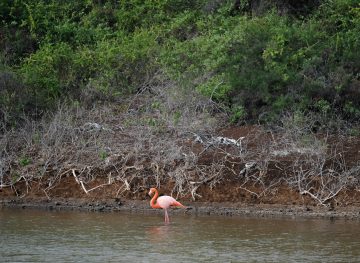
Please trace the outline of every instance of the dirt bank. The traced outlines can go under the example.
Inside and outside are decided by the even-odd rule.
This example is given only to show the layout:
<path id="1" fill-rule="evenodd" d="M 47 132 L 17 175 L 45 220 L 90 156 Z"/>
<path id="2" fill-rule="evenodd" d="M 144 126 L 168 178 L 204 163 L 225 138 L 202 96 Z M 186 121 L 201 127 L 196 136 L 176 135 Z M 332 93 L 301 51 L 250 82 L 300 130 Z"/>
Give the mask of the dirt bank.
<path id="1" fill-rule="evenodd" d="M 172 209 L 171 214 L 182 213 L 190 215 L 211 215 L 234 216 L 279 217 L 286 217 L 295 218 L 299 217 L 312 218 L 341 219 L 355 219 L 360 220 L 360 204 L 359 202 L 333 204 L 325 206 L 321 206 L 308 196 L 301 196 L 294 191 L 292 192 L 285 188 L 278 191 L 276 197 L 267 199 L 263 198 L 259 199 L 255 196 L 248 192 L 239 190 L 237 185 L 233 183 L 224 184 L 211 190 L 204 186 L 199 189 L 198 193 L 204 201 L 192 201 L 190 195 L 178 199 L 189 208 L 185 209 Z M 147 194 L 148 189 L 144 189 L 134 194 L 129 192 L 120 197 L 115 197 L 121 185 L 114 184 L 101 186 L 86 194 L 72 176 L 65 177 L 52 189 L 45 194 L 43 184 L 34 182 L 30 185 L 18 183 L 16 189 L 4 188 L 0 191 L 0 207 L 8 207 L 26 209 L 67 210 L 104 212 L 117 212 L 121 211 L 141 213 L 162 213 L 162 210 L 155 210 L 150 208 L 149 203 L 150 198 Z M 100 178 L 85 186 L 89 189 L 101 185 L 103 183 Z M 166 189 L 161 188 L 161 193 L 170 191 L 171 185 Z M 343 198 L 348 198 L 348 195 L 344 195 Z M 340 195 L 337 200 L 342 200 Z M 16 196 L 14 190 L 16 190 L 18 196 Z"/>
<path id="2" fill-rule="evenodd" d="M 55 162 L 49 157 L 45 167 L 42 149 L 31 148 L 32 162 L 27 163 L 25 158 L 18 161 L 10 161 L 8 168 L 4 170 L 0 190 L 0 206 L 5 207 L 84 210 L 89 211 L 127 211 L 152 213 L 156 212 L 149 208 L 147 193 L 150 187 L 158 185 L 160 193 L 174 196 L 190 208 L 185 210 L 177 210 L 172 213 L 225 215 L 280 216 L 297 217 L 360 218 L 360 137 L 305 136 L 285 131 L 267 131 L 257 126 L 227 128 L 219 130 L 216 135 L 205 135 L 197 134 L 173 141 L 168 138 L 155 137 L 163 143 L 172 141 L 171 151 L 166 152 L 167 144 L 160 145 L 154 139 L 146 140 L 141 151 L 133 151 L 132 147 L 139 140 L 127 141 L 124 136 L 113 138 L 112 152 L 104 156 L 86 155 L 74 162 L 70 157 L 76 155 L 76 150 L 69 144 L 66 152 L 73 154 L 60 155 L 61 159 Z M 148 149 L 157 146 L 152 151 Z M 159 154 L 158 158 L 152 154 Z M 121 147 L 128 144 L 127 148 Z"/>

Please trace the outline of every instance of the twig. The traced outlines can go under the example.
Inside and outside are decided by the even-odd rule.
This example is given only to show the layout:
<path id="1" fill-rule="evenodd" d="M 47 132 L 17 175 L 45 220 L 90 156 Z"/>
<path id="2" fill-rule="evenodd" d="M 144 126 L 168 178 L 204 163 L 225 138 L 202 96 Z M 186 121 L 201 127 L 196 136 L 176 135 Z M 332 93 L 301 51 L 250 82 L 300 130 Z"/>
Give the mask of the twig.
<path id="1" fill-rule="evenodd" d="M 72 173 L 77 183 L 80 184 L 85 193 L 88 194 L 88 192 L 85 187 L 83 183 L 83 181 L 78 179 L 75 173 L 75 171 L 76 170 L 72 169 Z"/>
<path id="2" fill-rule="evenodd" d="M 48 200 L 52 200 L 51 199 L 47 193 L 45 189 L 43 189 L 43 191 L 45 194 Z"/>
<path id="3" fill-rule="evenodd" d="M 130 185 L 126 179 L 124 181 L 123 179 L 123 184 L 118 190 L 116 194 L 116 197 L 118 197 L 120 190 L 125 187 L 125 188 L 121 193 L 121 194 L 125 191 L 129 191 L 130 189 Z"/>
<path id="4" fill-rule="evenodd" d="M 94 187 L 88 190 L 86 189 L 82 180 L 79 180 L 75 173 L 75 171 L 76 170 L 72 169 L 72 173 L 77 183 L 80 184 L 82 188 L 86 194 L 90 194 L 88 193 L 98 188 L 109 185 L 112 183 L 111 174 L 110 172 L 109 176 L 109 180 L 108 183 L 102 184 Z"/>

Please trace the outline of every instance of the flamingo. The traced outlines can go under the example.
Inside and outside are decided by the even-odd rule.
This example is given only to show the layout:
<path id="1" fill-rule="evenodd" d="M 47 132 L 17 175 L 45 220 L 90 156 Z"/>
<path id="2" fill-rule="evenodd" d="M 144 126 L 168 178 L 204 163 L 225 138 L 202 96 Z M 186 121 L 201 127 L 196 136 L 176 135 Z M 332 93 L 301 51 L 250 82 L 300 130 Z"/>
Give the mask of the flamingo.
<path id="1" fill-rule="evenodd" d="M 167 210 L 170 207 L 176 207 L 187 208 L 175 199 L 173 197 L 165 195 L 163 196 L 158 197 L 159 195 L 158 190 L 155 188 L 151 188 L 148 194 L 151 196 L 153 194 L 154 194 L 150 202 L 150 206 L 153 208 L 160 208 L 164 209 L 165 213 L 165 223 L 170 223 L 170 222 Z"/>

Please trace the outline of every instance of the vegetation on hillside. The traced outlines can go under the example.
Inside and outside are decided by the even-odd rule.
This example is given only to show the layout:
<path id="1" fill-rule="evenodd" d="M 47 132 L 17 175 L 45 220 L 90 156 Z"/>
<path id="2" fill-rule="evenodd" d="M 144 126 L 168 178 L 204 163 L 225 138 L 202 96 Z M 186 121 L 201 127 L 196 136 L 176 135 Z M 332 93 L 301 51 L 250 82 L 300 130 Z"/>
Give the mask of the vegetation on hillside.
<path id="1" fill-rule="evenodd" d="M 161 1 L 145 0 L 120 1 L 110 0 L 13 0 L 0 3 L 0 188 L 9 187 L 20 196 L 17 185 L 22 183 L 26 191 L 30 191 L 33 181 L 39 182 L 48 198 L 64 176 L 73 176 L 86 194 L 95 177 L 106 178 L 106 182 L 95 189 L 114 184 L 119 188 L 115 195 L 130 193 L 134 194 L 151 185 L 166 185 L 178 194 L 198 198 L 204 185 L 211 189 L 224 182 L 231 182 L 240 198 L 245 192 L 251 199 L 271 201 L 284 186 L 325 206 L 342 192 L 344 203 L 349 201 L 348 191 L 356 194 L 360 188 L 358 149 L 360 106 L 360 6 L 357 0 L 282 1 L 278 0 L 165 0 Z M 244 124 L 266 124 L 255 128 L 243 138 L 237 134 L 228 138 L 219 136 L 219 128 Z"/>
<path id="2" fill-rule="evenodd" d="M 230 122 L 235 123 L 242 120 L 266 122 L 276 120 L 284 111 L 317 112 L 326 115 L 340 115 L 345 119 L 353 121 L 360 117 L 359 54 L 360 44 L 360 6 L 357 0 L 290 1 L 215 0 L 159 1 L 146 0 L 140 1 L 83 0 L 78 1 L 17 0 L 0 2 L 0 70 L 1 96 L 0 102 L 1 122 L 14 126 L 25 111 L 35 117 L 55 108 L 58 103 L 66 100 L 71 103 L 91 105 L 102 100 L 117 100 L 146 89 L 151 90 L 154 76 L 161 76 L 178 87 L 185 93 L 190 90 L 202 94 L 223 107 L 228 113 Z"/>

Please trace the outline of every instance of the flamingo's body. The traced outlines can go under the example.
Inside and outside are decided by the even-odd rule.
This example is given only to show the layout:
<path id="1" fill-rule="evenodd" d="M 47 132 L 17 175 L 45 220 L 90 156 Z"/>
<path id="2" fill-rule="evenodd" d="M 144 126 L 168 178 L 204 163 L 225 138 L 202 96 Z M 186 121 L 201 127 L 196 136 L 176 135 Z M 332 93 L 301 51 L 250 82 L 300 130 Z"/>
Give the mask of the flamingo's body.
<path id="1" fill-rule="evenodd" d="M 187 208 L 171 196 L 163 196 L 159 197 L 158 198 L 159 194 L 156 188 L 151 188 L 149 192 L 150 197 L 154 192 L 154 194 L 150 202 L 150 206 L 153 208 L 160 208 L 164 209 L 165 213 L 165 223 L 170 223 L 169 217 L 168 214 L 167 209 L 171 207 L 176 207 Z"/>

